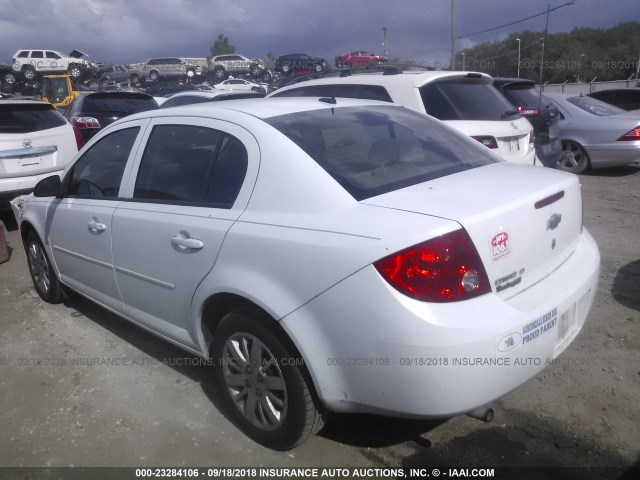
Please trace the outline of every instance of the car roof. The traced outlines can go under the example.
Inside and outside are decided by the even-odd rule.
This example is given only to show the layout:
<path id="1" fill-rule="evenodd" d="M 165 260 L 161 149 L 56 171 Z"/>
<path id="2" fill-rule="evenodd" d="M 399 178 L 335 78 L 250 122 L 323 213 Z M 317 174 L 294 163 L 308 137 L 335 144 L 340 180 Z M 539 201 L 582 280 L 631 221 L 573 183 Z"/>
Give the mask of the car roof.
<path id="1" fill-rule="evenodd" d="M 209 98 L 213 98 L 219 96 L 232 96 L 245 95 L 252 92 L 233 90 L 187 90 L 185 91 L 177 92 L 169 97 L 170 98 L 185 96 L 195 96 Z"/>
<path id="2" fill-rule="evenodd" d="M 50 108 L 54 108 L 50 103 L 37 100 L 21 99 L 7 98 L 9 99 L 1 99 L 0 102 L 1 105 L 13 104 L 18 105 L 32 104 L 39 105 L 46 105 L 52 107 Z"/>
<path id="3" fill-rule="evenodd" d="M 494 85 L 499 85 L 504 86 L 502 85 L 520 84 L 524 84 L 534 86 L 537 84 L 533 80 L 521 78 L 505 77 L 493 77 L 493 81 Z"/>
<path id="4" fill-rule="evenodd" d="M 125 119 L 132 120 L 139 118 L 175 116 L 197 116 L 208 117 L 207 112 L 210 108 L 216 111 L 223 110 L 244 114 L 264 120 L 268 118 L 294 113 L 326 109 L 363 106 L 383 106 L 393 108 L 405 108 L 399 105 L 386 102 L 346 98 L 330 99 L 323 99 L 312 97 L 297 98 L 287 97 L 283 98 L 267 98 L 241 99 L 230 102 L 209 102 L 173 107 L 169 109 L 163 109 L 153 110 L 129 116 Z M 335 99 L 335 103 L 330 102 Z"/>
<path id="5" fill-rule="evenodd" d="M 366 73 L 341 77 L 329 77 L 301 82 L 277 90 L 276 92 L 302 87 L 308 85 L 356 84 L 404 87 L 410 86 L 418 88 L 430 82 L 442 79 L 450 78 L 463 79 L 476 79 L 481 83 L 491 84 L 493 78 L 488 75 L 480 72 L 446 71 L 403 71 L 402 73 L 392 74 L 385 74 L 382 72 Z"/>

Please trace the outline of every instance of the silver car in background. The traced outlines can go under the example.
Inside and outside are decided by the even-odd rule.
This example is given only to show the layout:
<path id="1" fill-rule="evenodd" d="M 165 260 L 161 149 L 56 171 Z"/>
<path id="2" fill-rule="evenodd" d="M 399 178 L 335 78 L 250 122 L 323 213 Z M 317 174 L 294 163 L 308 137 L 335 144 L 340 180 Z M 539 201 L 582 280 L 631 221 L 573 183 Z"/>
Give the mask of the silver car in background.
<path id="1" fill-rule="evenodd" d="M 575 173 L 583 172 L 590 167 L 594 169 L 620 166 L 640 162 L 640 112 L 629 112 L 587 96 L 577 96 L 545 93 L 557 106 L 561 114 L 560 125 L 560 134 L 564 156 L 562 160 L 557 166 L 561 169 Z"/>

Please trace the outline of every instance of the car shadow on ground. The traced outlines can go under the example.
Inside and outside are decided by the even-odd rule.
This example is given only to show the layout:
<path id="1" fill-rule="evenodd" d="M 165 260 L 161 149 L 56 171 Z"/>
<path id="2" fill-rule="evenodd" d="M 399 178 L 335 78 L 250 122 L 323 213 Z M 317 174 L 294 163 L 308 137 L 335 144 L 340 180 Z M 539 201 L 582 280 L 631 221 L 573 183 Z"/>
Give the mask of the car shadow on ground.
<path id="1" fill-rule="evenodd" d="M 618 177 L 623 177 L 632 175 L 636 174 L 640 172 L 640 164 L 634 164 L 630 165 L 618 167 L 614 167 L 599 169 L 590 169 L 585 172 L 581 173 L 581 175 L 591 176 Z"/>
<path id="2" fill-rule="evenodd" d="M 619 268 L 613 282 L 612 291 L 612 295 L 617 302 L 627 307 L 640 311 L 640 260 L 636 260 L 625 265 Z"/>
<path id="3" fill-rule="evenodd" d="M 638 460 L 631 466 L 617 452 L 605 450 L 594 440 L 576 434 L 554 421 L 531 412 L 501 409 L 497 415 L 504 417 L 484 427 L 442 443 L 434 442 L 429 449 L 413 444 L 407 444 L 415 451 L 402 459 L 402 466 L 406 469 L 430 469 L 438 468 L 449 476 L 447 469 L 493 468 L 495 472 L 494 478 L 545 479 L 587 478 L 592 479 L 622 479 L 638 477 L 627 476 L 629 468 L 638 466 Z"/>
<path id="4" fill-rule="evenodd" d="M 230 421 L 232 420 L 214 385 L 212 367 L 203 360 L 159 338 L 143 329 L 112 313 L 78 294 L 73 294 L 63 304 L 70 309 L 69 315 L 76 317 L 84 316 L 160 363 L 164 364 L 193 381 L 198 383 L 207 397 L 217 409 L 222 414 Z M 332 441 L 351 446 L 378 448 L 410 441 L 427 447 L 430 441 L 420 437 L 447 420 L 426 421 L 397 419 L 372 415 L 354 415 L 336 414 L 331 416 L 330 420 L 320 435 Z M 190 358 L 194 361 L 183 361 Z"/>

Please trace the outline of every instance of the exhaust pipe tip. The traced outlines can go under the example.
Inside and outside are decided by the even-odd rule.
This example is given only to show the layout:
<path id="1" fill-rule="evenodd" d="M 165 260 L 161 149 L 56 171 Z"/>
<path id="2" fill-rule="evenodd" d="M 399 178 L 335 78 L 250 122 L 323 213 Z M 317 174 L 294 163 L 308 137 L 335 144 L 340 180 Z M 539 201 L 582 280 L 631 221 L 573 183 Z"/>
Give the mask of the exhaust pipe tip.
<path id="1" fill-rule="evenodd" d="M 490 423 L 494 417 L 494 409 L 487 407 L 480 407 L 466 414 L 471 417 L 482 421 L 486 423 Z"/>

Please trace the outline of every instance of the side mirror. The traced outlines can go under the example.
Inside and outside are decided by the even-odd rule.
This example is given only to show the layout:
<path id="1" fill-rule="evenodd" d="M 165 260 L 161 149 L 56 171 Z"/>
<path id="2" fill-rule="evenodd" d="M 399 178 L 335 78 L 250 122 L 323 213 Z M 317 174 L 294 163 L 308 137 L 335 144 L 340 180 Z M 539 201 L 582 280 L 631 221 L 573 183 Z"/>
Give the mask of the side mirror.
<path id="1" fill-rule="evenodd" d="M 61 194 L 62 186 L 61 180 L 58 175 L 54 175 L 45 178 L 39 181 L 36 185 L 33 193 L 35 197 L 45 197 L 58 196 Z"/>

